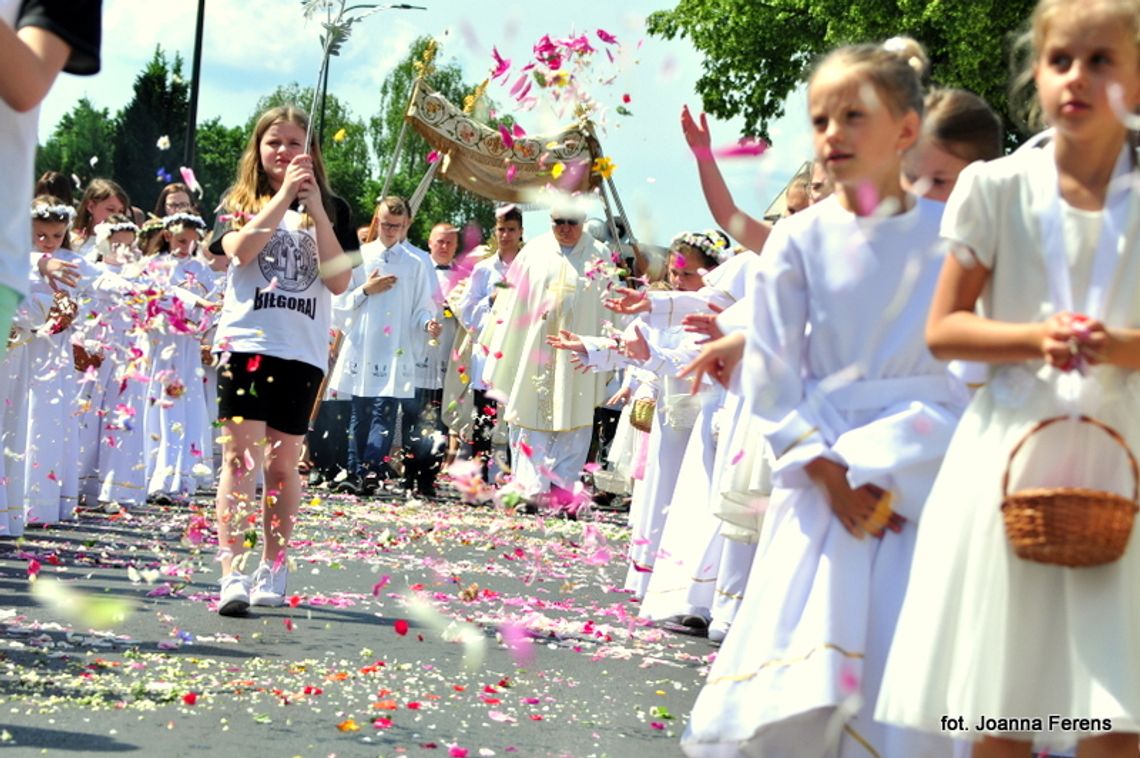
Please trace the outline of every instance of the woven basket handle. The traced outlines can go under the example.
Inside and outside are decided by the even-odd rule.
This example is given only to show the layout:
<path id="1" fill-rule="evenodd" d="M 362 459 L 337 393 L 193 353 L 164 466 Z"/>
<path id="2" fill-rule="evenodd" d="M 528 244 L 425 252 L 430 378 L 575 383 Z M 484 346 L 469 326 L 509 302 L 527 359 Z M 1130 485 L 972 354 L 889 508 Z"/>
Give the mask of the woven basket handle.
<path id="1" fill-rule="evenodd" d="M 1135 504 L 1140 496 L 1140 473 L 1136 458 L 1122 437 L 1115 429 L 1100 421 L 1084 415 L 1079 415 L 1075 420 L 1095 426 L 1103 431 L 1122 448 L 1127 456 L 1133 481 L 1132 500 Z M 1041 421 L 1034 425 L 1016 444 L 1011 451 L 1005 469 L 1002 481 L 1002 491 L 1003 501 L 1008 495 L 1008 489 L 1012 466 L 1014 458 L 1029 438 L 1049 426 L 1057 422 L 1074 418 L 1070 416 L 1056 416 Z"/>

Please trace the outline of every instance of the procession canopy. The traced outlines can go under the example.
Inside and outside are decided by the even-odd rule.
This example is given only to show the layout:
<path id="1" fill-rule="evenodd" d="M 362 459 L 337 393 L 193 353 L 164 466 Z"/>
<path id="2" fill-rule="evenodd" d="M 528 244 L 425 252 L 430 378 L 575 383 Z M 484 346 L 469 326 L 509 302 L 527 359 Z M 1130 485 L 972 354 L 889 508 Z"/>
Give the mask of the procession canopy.
<path id="1" fill-rule="evenodd" d="M 578 177 L 571 187 L 560 181 L 560 189 L 569 192 L 589 192 L 597 186 L 601 177 L 589 169 L 597 155 L 592 146 L 598 144 L 588 135 L 587 126 L 573 127 L 556 134 L 516 136 L 509 145 L 499 131 L 481 123 L 450 102 L 420 77 L 416 82 L 407 113 L 407 122 L 441 155 L 440 176 L 481 197 L 503 202 L 524 203 L 550 183 L 551 164 L 559 161 L 569 166 L 582 164 L 586 170 L 565 173 Z"/>

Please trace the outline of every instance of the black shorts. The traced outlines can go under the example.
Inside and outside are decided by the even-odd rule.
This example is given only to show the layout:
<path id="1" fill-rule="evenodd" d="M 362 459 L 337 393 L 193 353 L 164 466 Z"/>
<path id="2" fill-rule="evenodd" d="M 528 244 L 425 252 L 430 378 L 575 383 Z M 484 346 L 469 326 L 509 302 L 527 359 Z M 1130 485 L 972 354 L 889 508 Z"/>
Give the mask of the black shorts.
<path id="1" fill-rule="evenodd" d="M 307 434 L 310 416 L 324 376 L 321 370 L 307 363 L 264 355 L 234 352 L 229 355 L 228 363 L 218 366 L 218 417 L 220 422 L 236 417 L 265 422 L 269 428 L 289 435 L 302 435 Z"/>

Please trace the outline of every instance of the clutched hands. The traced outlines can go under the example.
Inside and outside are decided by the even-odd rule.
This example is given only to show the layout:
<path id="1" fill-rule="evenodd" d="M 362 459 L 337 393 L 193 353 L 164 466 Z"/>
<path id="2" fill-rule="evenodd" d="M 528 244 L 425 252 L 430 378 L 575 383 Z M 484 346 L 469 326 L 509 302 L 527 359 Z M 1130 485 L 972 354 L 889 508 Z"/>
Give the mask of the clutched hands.
<path id="1" fill-rule="evenodd" d="M 847 480 L 847 467 L 826 458 L 817 458 L 806 466 L 805 470 L 812 479 L 824 489 L 830 506 L 834 514 L 848 532 L 860 540 L 866 533 L 876 538 L 882 538 L 888 530 L 898 534 L 907 520 L 890 509 L 891 494 L 870 483 L 853 490 Z"/>
<path id="2" fill-rule="evenodd" d="M 1062 371 L 1080 371 L 1087 366 L 1110 362 L 1110 352 L 1112 345 L 1112 337 L 1103 323 L 1082 314 L 1063 312 L 1053 315 L 1042 324 L 1041 350 L 1046 362 Z"/>

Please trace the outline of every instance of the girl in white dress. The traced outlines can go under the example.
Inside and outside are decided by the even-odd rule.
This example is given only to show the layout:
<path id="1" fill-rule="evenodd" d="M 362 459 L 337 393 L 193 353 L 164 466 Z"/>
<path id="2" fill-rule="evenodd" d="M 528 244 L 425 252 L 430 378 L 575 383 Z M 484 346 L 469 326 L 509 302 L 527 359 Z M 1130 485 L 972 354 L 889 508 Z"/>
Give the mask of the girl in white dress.
<path id="1" fill-rule="evenodd" d="M 71 248 L 94 264 L 96 255 L 95 250 L 96 240 L 95 227 L 104 222 L 113 214 L 128 214 L 132 206 L 126 192 L 115 182 L 109 179 L 95 178 L 90 181 L 77 207 L 78 212 L 71 233 Z"/>
<path id="2" fill-rule="evenodd" d="M 195 494 L 199 486 L 212 481 L 212 444 L 205 396 L 201 355 L 201 339 L 212 323 L 215 278 L 213 272 L 194 254 L 205 228 L 204 220 L 192 214 L 180 213 L 165 218 L 158 254 L 148 259 L 146 270 L 155 293 L 147 305 L 152 340 L 149 347 L 151 379 L 147 395 L 144 423 L 147 435 L 147 495 L 158 501 L 186 500 Z"/>
<path id="3" fill-rule="evenodd" d="M 102 357 L 96 380 L 90 383 L 91 391 L 88 412 L 82 417 L 81 444 L 84 464 L 90 478 L 85 482 L 81 479 L 81 493 L 89 506 L 96 501 L 104 511 L 117 512 L 123 507 L 139 506 L 146 500 L 145 415 L 145 398 L 149 380 L 145 368 L 149 364 L 148 336 L 139 304 L 145 301 L 139 293 L 147 287 L 141 278 L 142 265 L 136 246 L 138 228 L 125 216 L 114 215 L 96 229 L 98 262 L 95 267 L 117 280 L 117 289 L 100 292 L 92 310 L 100 326 L 87 332 L 87 350 L 98 349 Z"/>
<path id="4" fill-rule="evenodd" d="M 696 702 L 682 745 L 689 755 L 841 756 L 875 754 L 889 756 L 950 756 L 950 740 L 883 725 L 870 717 L 908 572 L 919 515 L 964 401 L 965 391 L 925 346 L 922 329 L 942 257 L 938 234 L 941 205 L 906 193 L 900 184 L 901 156 L 919 137 L 923 101 L 912 44 L 903 49 L 862 45 L 833 52 L 812 75 L 808 95 L 816 152 L 835 184 L 835 195 L 775 225 L 748 299 L 754 304 L 753 327 L 747 335 L 744 391 L 773 451 L 772 488 L 748 585 L 731 631 Z M 707 368 L 721 379 L 731 375 L 735 362 L 709 352 Z M 725 338 L 740 346 L 744 336 Z"/>
<path id="5" fill-rule="evenodd" d="M 628 569 L 625 586 L 639 599 L 644 597 L 658 559 L 661 537 L 680 472 L 682 460 L 702 403 L 702 397 L 691 395 L 689 383 L 675 376 L 699 351 L 695 337 L 678 325 L 661 329 L 647 327 L 644 334 L 638 329 L 634 334 L 642 338 L 626 344 L 626 349 L 643 369 L 659 379 L 654 418 L 646 448 L 647 460 L 652 461 L 643 479 L 634 486 L 630 516 L 631 530 Z M 671 246 L 668 273 L 670 283 L 675 291 L 692 292 L 702 288 L 704 273 L 715 269 L 719 262 L 717 252 L 728 247 L 726 238 L 717 231 L 701 233 L 687 233 L 676 238 Z"/>
<path id="6" fill-rule="evenodd" d="M 1041 0 L 1032 18 L 1033 74 L 1044 114 L 1055 130 L 1051 143 L 964 171 L 950 199 L 941 231 L 955 245 L 943 268 L 927 328 L 928 343 L 940 357 L 989 362 L 989 380 L 975 395 L 954 437 L 926 507 L 916 549 L 916 559 L 885 677 L 877 718 L 975 740 L 974 756 L 1030 756 L 1032 744 L 1055 749 L 1077 745 L 1078 756 L 1135 756 L 1140 719 L 1140 552 L 1134 538 L 1119 560 L 1094 567 L 1070 568 L 1023 560 L 1012 551 L 1002 524 L 1003 478 L 1015 444 L 1042 419 L 1080 413 L 1111 424 L 1133 451 L 1140 449 L 1140 383 L 1135 372 L 1140 366 L 1140 258 L 1135 159 L 1122 118 L 1140 108 L 1140 2 Z M 1131 494 L 1134 485 L 1120 447 L 1094 426 L 1067 420 L 1033 435 L 1019 454 L 1009 488 L 1082 486 Z"/>
<path id="7" fill-rule="evenodd" d="M 80 302 L 90 296 L 90 286 L 99 273 L 77 253 L 64 247 L 73 210 L 54 197 L 40 195 L 32 205 L 33 250 L 29 260 L 32 270 L 38 269 L 42 258 L 73 264 L 75 275 L 71 287 L 56 287 L 43 278 L 34 279 L 29 287 L 28 321 L 38 327 L 17 342 L 26 351 L 28 376 L 25 389 L 13 388 L 27 414 L 26 437 L 11 448 L 23 452 L 24 476 L 23 504 L 26 524 L 46 525 L 73 518 L 79 492 L 79 471 L 76 463 L 79 451 L 77 419 L 81 389 L 74 365 L 72 341 L 78 325 L 74 323 L 80 311 Z"/>

